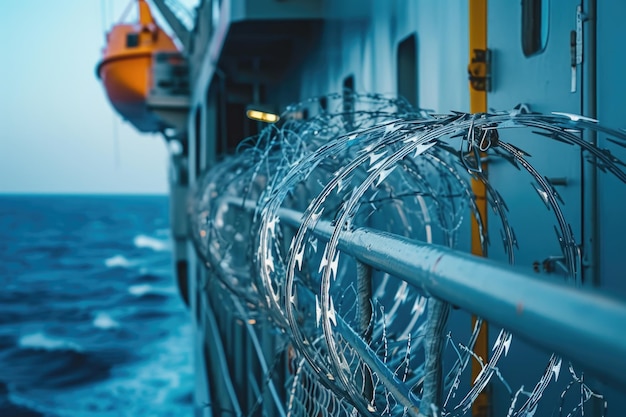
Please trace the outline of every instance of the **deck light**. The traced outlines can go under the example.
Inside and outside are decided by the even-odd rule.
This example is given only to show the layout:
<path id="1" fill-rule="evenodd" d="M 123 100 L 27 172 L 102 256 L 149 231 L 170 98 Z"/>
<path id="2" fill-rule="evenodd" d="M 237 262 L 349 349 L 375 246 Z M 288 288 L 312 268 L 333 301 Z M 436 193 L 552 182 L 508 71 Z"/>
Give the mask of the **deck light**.
<path id="1" fill-rule="evenodd" d="M 246 113 L 247 117 L 251 119 L 267 123 L 276 123 L 280 118 L 276 111 L 264 105 L 256 104 L 247 106 Z"/>

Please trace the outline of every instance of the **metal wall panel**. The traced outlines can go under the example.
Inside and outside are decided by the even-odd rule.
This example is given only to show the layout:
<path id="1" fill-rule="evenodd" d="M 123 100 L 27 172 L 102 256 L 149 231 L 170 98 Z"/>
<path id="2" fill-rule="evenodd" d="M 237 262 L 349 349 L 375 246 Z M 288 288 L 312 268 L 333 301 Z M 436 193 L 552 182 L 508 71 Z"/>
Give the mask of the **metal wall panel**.
<path id="1" fill-rule="evenodd" d="M 626 72 L 626 56 L 624 50 L 623 40 L 626 35 L 626 28 L 623 23 L 623 18 L 626 14 L 626 3 L 621 1 L 597 1 L 597 104 L 598 118 L 601 123 L 616 128 L 626 128 L 624 113 L 626 106 L 626 84 L 623 79 Z M 598 183 L 597 200 L 598 216 L 595 220 L 598 228 L 598 257 L 597 261 L 599 282 L 601 288 L 626 299 L 626 259 L 624 255 L 626 232 L 626 221 L 624 217 L 624 209 L 626 205 L 626 186 L 610 174 L 598 172 L 597 179 Z M 603 391 L 608 401 L 609 415 L 620 415 L 626 408 L 626 393 L 603 387 Z M 622 161 L 626 160 L 626 150 L 609 142 L 606 137 L 599 135 L 598 142 L 600 147 L 607 148 Z"/>

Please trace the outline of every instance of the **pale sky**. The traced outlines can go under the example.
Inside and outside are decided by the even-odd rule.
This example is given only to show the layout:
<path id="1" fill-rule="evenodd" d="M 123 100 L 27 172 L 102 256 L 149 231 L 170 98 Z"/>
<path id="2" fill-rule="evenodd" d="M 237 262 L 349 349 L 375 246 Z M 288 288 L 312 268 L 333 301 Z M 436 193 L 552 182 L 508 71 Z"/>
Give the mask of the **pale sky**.
<path id="1" fill-rule="evenodd" d="M 95 70 L 104 42 L 104 25 L 108 29 L 120 16 L 130 0 L 3 0 L 0 6 L 0 193 L 122 193 L 161 194 L 167 192 L 167 150 L 161 135 L 140 134 L 114 113 L 95 74 Z"/>

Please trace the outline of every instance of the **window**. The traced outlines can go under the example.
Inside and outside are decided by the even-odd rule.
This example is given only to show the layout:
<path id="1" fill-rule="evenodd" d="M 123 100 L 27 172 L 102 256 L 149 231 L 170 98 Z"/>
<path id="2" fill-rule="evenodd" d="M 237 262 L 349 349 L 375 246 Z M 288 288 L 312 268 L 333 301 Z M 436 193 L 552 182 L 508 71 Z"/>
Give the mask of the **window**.
<path id="1" fill-rule="evenodd" d="M 401 41 L 398 46 L 397 55 L 397 89 L 398 95 L 404 98 L 413 106 L 418 105 L 417 65 L 417 54 L 416 35 L 412 34 Z"/>
<path id="2" fill-rule="evenodd" d="M 320 97 L 319 102 L 320 109 L 323 111 L 327 111 L 328 109 L 328 102 L 327 97 L 323 96 L 324 97 Z"/>
<path id="3" fill-rule="evenodd" d="M 547 44 L 548 37 L 549 17 L 549 0 L 522 0 L 522 47 L 524 55 L 528 57 L 543 52 Z"/>
<path id="4" fill-rule="evenodd" d="M 346 125 L 346 129 L 349 131 L 353 129 L 354 121 L 355 99 L 355 85 L 354 76 L 350 75 L 344 79 L 343 84 L 343 89 L 342 93 L 343 97 L 343 108 L 344 118 Z"/>
<path id="5" fill-rule="evenodd" d="M 139 34 L 137 33 L 128 33 L 126 37 L 126 46 L 127 48 L 131 48 L 138 47 L 139 45 Z"/>

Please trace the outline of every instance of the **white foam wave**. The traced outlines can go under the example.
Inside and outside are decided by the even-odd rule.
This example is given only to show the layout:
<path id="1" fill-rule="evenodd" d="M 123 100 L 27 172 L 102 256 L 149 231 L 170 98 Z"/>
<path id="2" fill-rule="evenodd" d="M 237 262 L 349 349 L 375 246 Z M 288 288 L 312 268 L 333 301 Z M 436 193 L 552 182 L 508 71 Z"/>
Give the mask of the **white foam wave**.
<path id="1" fill-rule="evenodd" d="M 119 322 L 115 321 L 111 316 L 103 312 L 99 312 L 95 317 L 93 321 L 93 325 L 97 328 L 101 329 L 106 330 L 117 328 L 121 327 L 120 326 Z"/>
<path id="2" fill-rule="evenodd" d="M 54 397 L 54 405 L 46 408 L 46 414 L 57 415 L 60 409 L 78 410 L 80 416 L 91 417 L 101 416 L 104 410 L 119 410 L 122 403 L 126 415 L 140 416 L 155 414 L 145 410 L 158 410 L 160 415 L 176 416 L 193 414 L 192 405 L 180 401 L 184 398 L 191 398 L 194 387 L 191 343 L 193 332 L 191 325 L 186 318 L 178 325 L 167 328 L 168 335 L 161 340 L 145 347 L 145 360 L 135 361 L 117 366 L 114 374 L 110 378 L 89 386 L 80 386 L 70 390 L 59 390 Z"/>
<path id="3" fill-rule="evenodd" d="M 139 297 L 149 293 L 156 294 L 162 294 L 169 295 L 176 294 L 177 290 L 175 286 L 155 286 L 148 284 L 138 284 L 136 285 L 132 285 L 128 287 L 128 292 L 132 295 Z"/>
<path id="4" fill-rule="evenodd" d="M 130 261 L 122 255 L 115 255 L 115 256 L 108 258 L 104 261 L 105 265 L 109 268 L 119 267 L 126 268 L 132 266 L 132 262 Z"/>
<path id="5" fill-rule="evenodd" d="M 54 350 L 73 350 L 79 352 L 83 349 L 77 344 L 73 342 L 61 339 L 51 337 L 42 332 L 38 332 L 26 335 L 25 335 L 20 338 L 18 343 L 20 347 L 24 348 Z"/>
<path id="6" fill-rule="evenodd" d="M 128 288 L 128 292 L 133 295 L 139 297 L 151 292 L 154 292 L 154 287 L 148 284 L 140 284 L 136 285 L 133 285 Z"/>
<path id="7" fill-rule="evenodd" d="M 145 235 L 142 234 L 135 237 L 133 241 L 134 245 L 138 248 L 146 248 L 151 249 L 155 251 L 164 251 L 169 249 L 169 242 Z"/>

